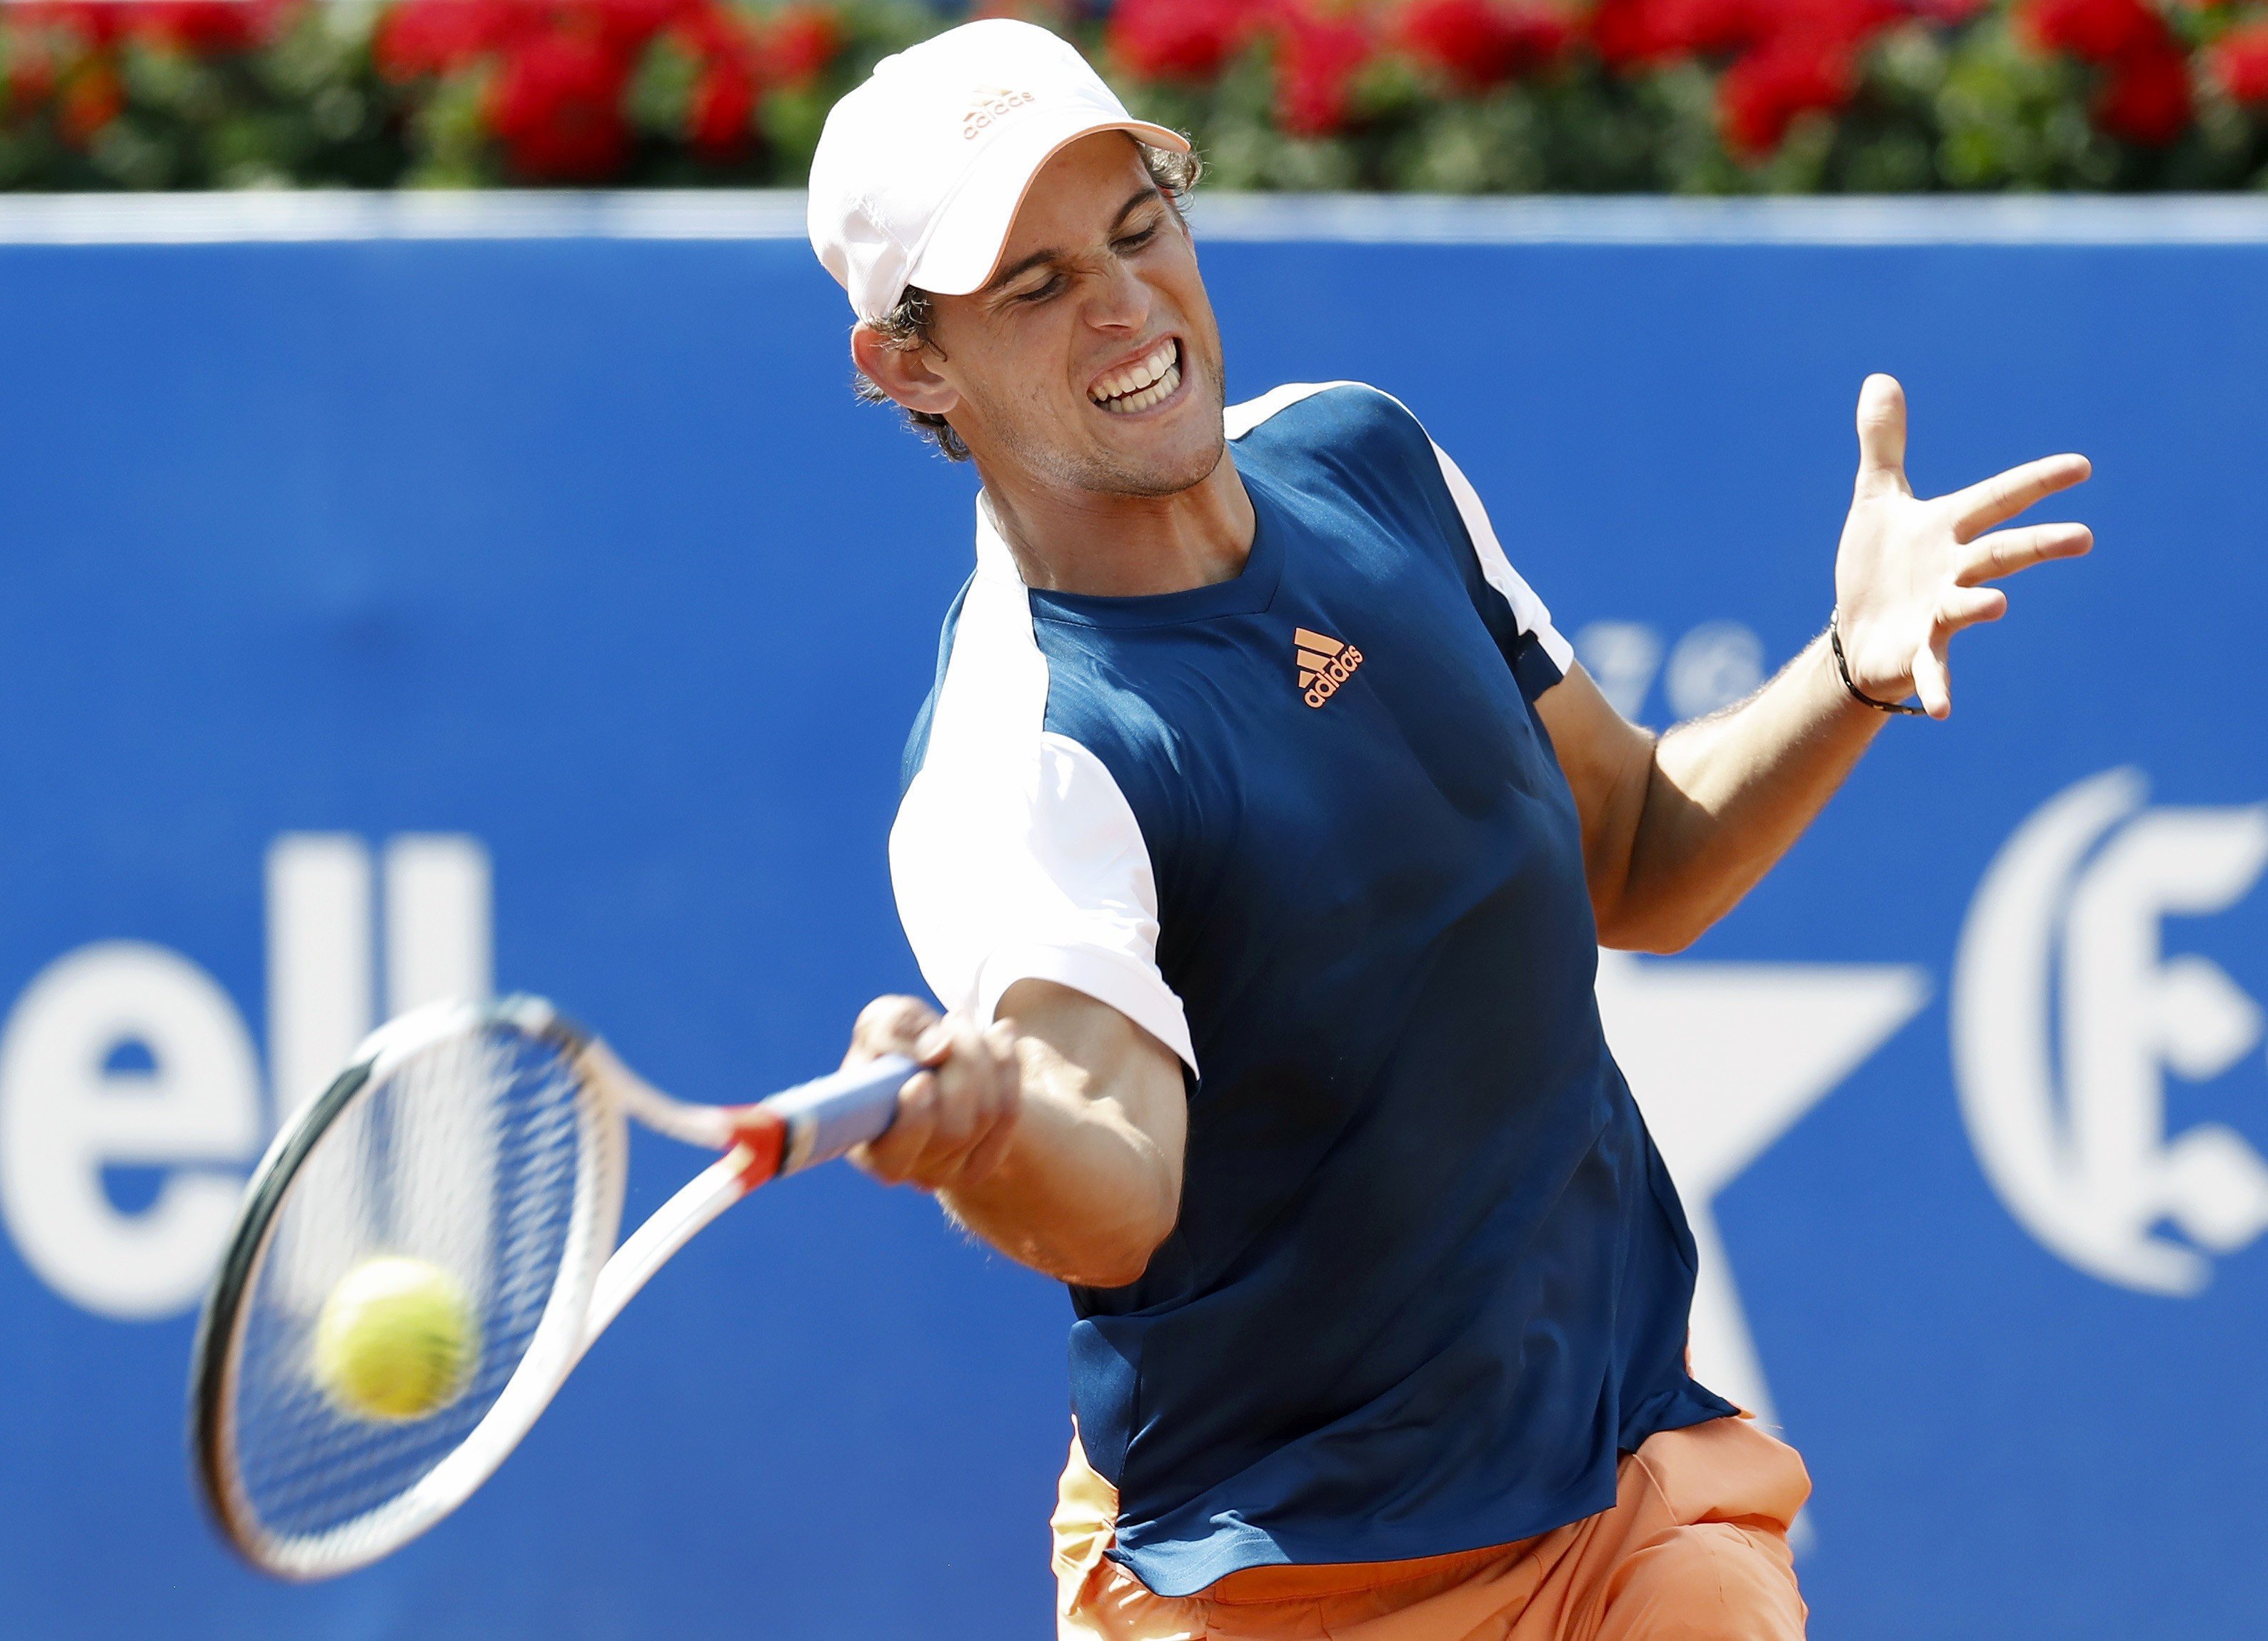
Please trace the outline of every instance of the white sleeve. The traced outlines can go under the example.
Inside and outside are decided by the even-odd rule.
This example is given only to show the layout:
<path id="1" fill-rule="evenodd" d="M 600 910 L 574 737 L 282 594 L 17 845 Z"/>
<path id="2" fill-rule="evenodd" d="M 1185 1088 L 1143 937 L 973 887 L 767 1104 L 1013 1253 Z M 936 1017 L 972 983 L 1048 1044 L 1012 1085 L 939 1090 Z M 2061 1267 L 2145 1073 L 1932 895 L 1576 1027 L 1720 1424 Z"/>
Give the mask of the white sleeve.
<path id="1" fill-rule="evenodd" d="M 968 589 L 935 699 L 922 767 L 908 786 L 889 839 L 890 866 L 902 922 L 924 977 L 946 1008 L 990 1022 L 1003 995 L 1020 978 L 1047 979 L 1085 993 L 1123 1013 L 1197 1070 L 1185 1010 L 1156 965 L 1160 907 L 1148 847 L 1130 805 L 1108 769 L 1087 747 L 1044 727 L 1049 671 L 1034 636 L 1027 595 L 980 503 L 977 573 Z"/>
<path id="2" fill-rule="evenodd" d="M 1509 563 L 1476 491 L 1449 455 L 1436 444 L 1432 445 L 1445 481 L 1476 548 L 1484 578 L 1507 602 L 1521 631 L 1534 635 L 1563 678 L 1574 664 L 1572 648 L 1553 625 L 1549 609 Z"/>
<path id="3" fill-rule="evenodd" d="M 989 1022 L 1002 996 L 1020 979 L 1042 978 L 1077 990 L 1123 1012 L 1197 1069 L 1184 1009 L 1157 968 L 1158 900 L 1146 845 L 1130 806 L 1106 766 L 1087 748 L 1057 733 L 1037 736 L 1027 755 L 928 762 L 909 788 L 890 837 L 891 868 L 901 918 L 925 978 L 946 1007 Z"/>

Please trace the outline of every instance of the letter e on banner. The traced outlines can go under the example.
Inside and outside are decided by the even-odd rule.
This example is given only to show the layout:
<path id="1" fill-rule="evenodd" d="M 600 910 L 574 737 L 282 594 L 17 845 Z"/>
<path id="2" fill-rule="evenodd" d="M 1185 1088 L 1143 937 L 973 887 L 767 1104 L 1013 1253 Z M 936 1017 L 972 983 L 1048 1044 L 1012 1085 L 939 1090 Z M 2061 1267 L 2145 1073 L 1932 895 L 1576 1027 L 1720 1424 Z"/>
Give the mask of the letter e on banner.
<path id="1" fill-rule="evenodd" d="M 2147 788 L 2139 772 L 2121 768 L 2075 784 L 2041 806 L 1999 851 L 1973 901 L 1956 959 L 1951 1025 L 1956 1086 L 1979 1163 L 2013 1215 L 2045 1246 L 2093 1277 L 2142 1291 L 2183 1297 L 2201 1291 L 2212 1275 L 2208 1255 L 2235 1252 L 2268 1231 L 2268 1164 L 2234 1128 L 2206 1121 L 2169 1133 L 2165 1074 L 2207 1082 L 2250 1055 L 2268 1028 L 2268 1014 L 2224 971 L 2202 954 L 2164 953 L 2162 920 L 2221 913 L 2249 894 L 2268 865 L 2268 806 L 2144 808 Z"/>
<path id="2" fill-rule="evenodd" d="M 242 1173 L 261 1142 L 260 1078 L 254 1049 L 236 1005 L 206 971 L 177 953 L 153 945 L 114 940 L 84 946 L 50 963 L 20 996 L 0 1034 L 0 1213 L 28 1266 L 61 1295 L 85 1308 L 119 1319 L 150 1319 L 176 1314 L 195 1303 L 220 1255 L 242 1193 Z M 124 1212 L 112 1202 L 103 1178 L 107 1166 L 192 1170 L 168 1173 L 147 1209 Z M 147 1052 L 146 1069 L 113 1069 L 112 1057 L 130 1044 Z"/>

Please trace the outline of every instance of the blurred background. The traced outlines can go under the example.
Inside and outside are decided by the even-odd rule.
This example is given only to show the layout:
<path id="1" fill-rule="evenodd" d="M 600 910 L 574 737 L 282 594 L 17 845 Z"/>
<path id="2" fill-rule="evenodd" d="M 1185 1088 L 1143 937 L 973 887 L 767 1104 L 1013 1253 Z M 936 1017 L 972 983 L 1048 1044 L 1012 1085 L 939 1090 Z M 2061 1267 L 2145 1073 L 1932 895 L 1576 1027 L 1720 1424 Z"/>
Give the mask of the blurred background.
<path id="1" fill-rule="evenodd" d="M 1023 16 L 1077 39 L 1141 112 L 1195 133 L 1220 187 L 1479 192 L 1890 192 L 2025 188 L 2221 189 L 2256 187 L 2268 165 L 2268 9 L 2251 0 L 1007 0 L 976 14 Z M 889 0 L 0 0 L 0 188 L 540 184 L 800 185 L 827 107 L 880 56 L 971 14 L 965 7 Z"/>
<path id="2" fill-rule="evenodd" d="M 828 1067 L 867 997 L 921 983 L 897 927 L 883 857 L 902 746 L 969 554 L 973 478 L 850 396 L 844 303 L 803 243 L 800 183 L 824 110 L 880 54 L 963 16 L 889 3 L 751 7 L 696 0 L 23 3 L 0 4 L 0 1629 L 48 1641 L 981 1637 L 1050 1634 L 1045 1521 L 1068 1433 L 1061 1291 L 953 1235 L 927 1200 L 830 1168 L 759 1196 L 676 1259 L 594 1351 L 526 1445 L 462 1513 L 382 1566 L 313 1589 L 270 1585 L 234 1564 L 196 1512 L 180 1433 L 193 1317 L 251 1162 L 374 1020 L 439 992 L 536 990 L 600 1027 L 656 1082 L 693 1099 L 736 1100 Z M 1696 1222 L 1696 1369 L 1800 1446 L 1817 1482 L 1799 1563 L 1820 1641 L 2268 1634 L 2268 1411 L 2257 1363 L 2268 1331 L 2268 754 L 2260 463 L 2268 375 L 2268 8 L 2135 0 L 1123 0 L 1112 10 L 1025 10 L 1094 49 L 1137 111 L 1195 131 L 1210 168 L 1194 217 L 1239 399 L 1287 380 L 1367 379 L 1405 400 L 1476 482 L 1509 552 L 1621 710 L 1657 728 L 1740 698 L 1824 624 L 1863 374 L 1893 371 L 1912 397 L 1914 482 L 1940 491 L 2040 453 L 2088 452 L 2096 556 L 2025 577 L 2007 619 L 1955 648 L 1954 718 L 1896 724 L 1779 872 L 1687 956 L 1602 959 L 1601 1007 Z M 696 1159 L 641 1135 L 630 1213 L 654 1207 Z"/>

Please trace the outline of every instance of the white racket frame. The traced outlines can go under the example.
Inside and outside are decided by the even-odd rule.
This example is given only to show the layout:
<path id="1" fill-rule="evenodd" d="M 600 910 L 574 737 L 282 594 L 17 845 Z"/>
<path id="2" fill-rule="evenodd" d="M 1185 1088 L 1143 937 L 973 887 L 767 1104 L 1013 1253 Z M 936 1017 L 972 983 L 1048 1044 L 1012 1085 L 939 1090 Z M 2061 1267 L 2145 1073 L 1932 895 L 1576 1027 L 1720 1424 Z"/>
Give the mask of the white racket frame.
<path id="1" fill-rule="evenodd" d="M 295 1582 L 328 1578 L 373 1563 L 424 1532 L 476 1492 L 532 1428 L 586 1351 L 659 1268 L 698 1233 L 760 1184 L 842 1153 L 841 1132 L 822 1136 L 812 1115 L 845 1085 L 905 1079 L 917 1068 L 896 1056 L 791 1089 L 762 1102 L 785 1120 L 786 1136 L 776 1174 L 752 1171 L 753 1154 L 740 1144 L 748 1109 L 678 1101 L 635 1075 L 603 1041 L 565 1019 L 547 999 L 520 995 L 489 1004 L 441 1001 L 383 1025 L 359 1046 L 347 1071 L 279 1132 L 253 1177 L 244 1213 L 252 1217 L 267 1183 L 289 1154 L 308 1151 L 349 1107 L 417 1055 L 450 1038 L 499 1023 L 554 1043 L 578 1074 L 578 1152 L 573 1201 L 557 1277 L 526 1352 L 493 1405 L 460 1443 L 413 1485 L 388 1502 L 318 1534 L 277 1534 L 261 1523 L 235 1468 L 235 1405 L 248 1306 L 272 1245 L 284 1190 L 272 1189 L 221 1341 L 206 1337 L 217 1321 L 212 1303 L 199 1334 L 198 1360 L 220 1349 L 219 1379 L 196 1441 L 209 1498 L 229 1539 L 260 1568 Z M 628 1119 L 633 1116 L 649 1129 L 690 1144 L 723 1152 L 617 1246 L 627 1180 Z"/>

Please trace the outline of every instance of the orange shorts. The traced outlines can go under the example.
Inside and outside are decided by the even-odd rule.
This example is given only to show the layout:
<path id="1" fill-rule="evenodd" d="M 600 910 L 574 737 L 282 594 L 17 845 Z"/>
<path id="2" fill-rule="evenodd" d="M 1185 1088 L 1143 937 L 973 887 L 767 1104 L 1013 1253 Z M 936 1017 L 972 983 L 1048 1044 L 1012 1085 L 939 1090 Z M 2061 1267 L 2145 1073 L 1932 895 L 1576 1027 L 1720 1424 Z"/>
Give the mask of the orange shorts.
<path id="1" fill-rule="evenodd" d="M 1102 1553 L 1110 1546 L 1116 1511 L 1116 1491 L 1088 1466 L 1075 1435 L 1052 1523 L 1061 1641 L 1801 1641 L 1808 1611 L 1799 1593 L 1786 1533 L 1811 1490 L 1800 1456 L 1745 1419 L 1727 1418 L 1653 1436 L 1620 1462 L 1616 1503 L 1611 1509 L 1523 1542 L 1436 1557 L 1359 1564 L 1262 1567 L 1233 1574 L 1191 1598 L 1160 1598 Z"/>

